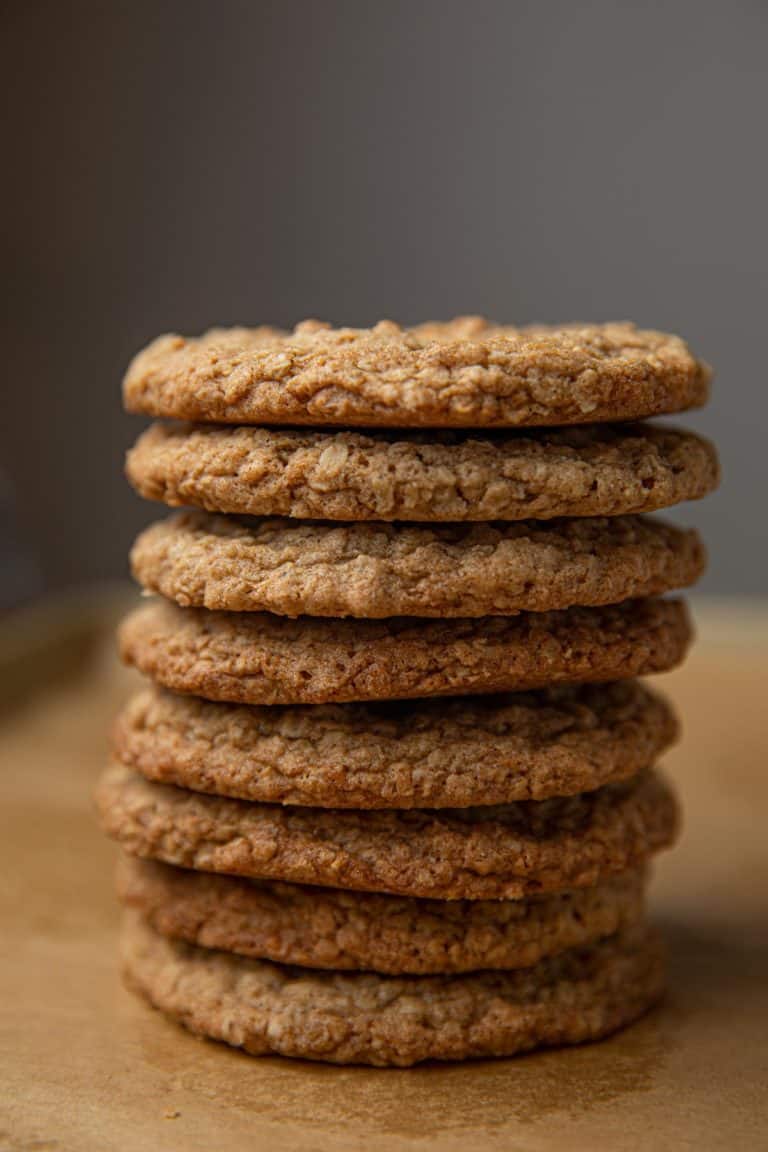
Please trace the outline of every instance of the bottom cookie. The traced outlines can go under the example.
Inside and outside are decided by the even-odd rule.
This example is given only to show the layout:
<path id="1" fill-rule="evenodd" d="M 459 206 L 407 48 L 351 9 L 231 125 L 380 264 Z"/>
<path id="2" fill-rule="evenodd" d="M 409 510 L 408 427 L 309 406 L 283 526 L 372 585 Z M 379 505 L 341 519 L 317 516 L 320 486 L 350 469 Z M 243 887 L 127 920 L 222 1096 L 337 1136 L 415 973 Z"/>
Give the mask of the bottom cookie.
<path id="1" fill-rule="evenodd" d="M 526 968 L 568 949 L 588 945 L 639 923 L 644 911 L 644 874 L 642 868 L 611 877 L 590 888 L 525 900 L 443 901 L 269 882 L 198 872 L 153 861 L 124 857 L 118 870 L 118 891 L 123 904 L 139 910 L 160 935 L 255 958 L 314 968 L 417 975 L 456 973 L 484 969 Z"/>
<path id="2" fill-rule="evenodd" d="M 359 1063 L 380 1066 L 409 1066 L 425 1060 L 453 1060 L 512 1055 L 540 1047 L 579 1043 L 604 1037 L 641 1016 L 663 993 L 663 965 L 658 938 L 645 929 L 629 931 L 584 949 L 573 950 L 525 970 L 442 977 L 387 977 L 370 973 L 342 974 L 289 967 L 208 950 L 160 936 L 134 912 L 128 912 L 123 927 L 123 964 L 126 981 L 159 1009 L 196 1034 L 222 1041 L 255 1055 L 272 1053 L 339 1064 Z"/>

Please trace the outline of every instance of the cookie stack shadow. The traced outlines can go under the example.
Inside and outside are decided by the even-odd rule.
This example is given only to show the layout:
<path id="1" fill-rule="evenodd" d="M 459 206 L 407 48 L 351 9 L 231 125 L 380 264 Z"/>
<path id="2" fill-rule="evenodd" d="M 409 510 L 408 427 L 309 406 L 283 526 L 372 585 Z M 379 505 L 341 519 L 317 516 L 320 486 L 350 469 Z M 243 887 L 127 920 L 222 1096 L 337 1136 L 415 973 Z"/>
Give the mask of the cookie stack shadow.
<path id="1" fill-rule="evenodd" d="M 254 1052 L 383 1065 L 501 1055 L 603 1037 L 640 1016 L 663 992 L 662 951 L 644 911 L 649 862 L 677 834 L 677 801 L 655 764 L 678 734 L 670 703 L 638 678 L 679 664 L 691 638 L 685 604 L 666 594 L 695 582 L 705 563 L 700 537 L 647 514 L 711 491 L 718 481 L 715 450 L 694 434 L 642 420 L 704 403 L 710 374 L 679 339 L 625 325 L 517 330 L 464 319 L 405 331 L 387 322 L 371 330 L 336 330 L 310 322 L 289 333 L 268 329 L 214 331 L 196 341 L 164 336 L 135 358 L 124 383 L 127 408 L 159 418 L 129 452 L 127 474 L 139 494 L 187 509 L 146 529 L 132 548 L 133 573 L 151 598 L 120 627 L 120 654 L 150 679 L 115 722 L 112 762 L 97 788 L 99 820 L 123 848 L 117 888 L 126 907 L 122 960 L 127 981 L 156 1006 L 195 1032 Z"/>

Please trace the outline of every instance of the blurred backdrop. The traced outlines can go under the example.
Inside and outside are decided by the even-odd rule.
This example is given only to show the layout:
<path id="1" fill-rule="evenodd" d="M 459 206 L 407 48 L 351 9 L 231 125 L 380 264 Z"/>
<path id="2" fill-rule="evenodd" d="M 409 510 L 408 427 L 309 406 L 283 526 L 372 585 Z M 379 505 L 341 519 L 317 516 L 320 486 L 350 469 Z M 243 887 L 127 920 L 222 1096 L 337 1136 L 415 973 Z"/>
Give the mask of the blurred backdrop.
<path id="1" fill-rule="evenodd" d="M 718 371 L 714 403 L 686 422 L 718 438 L 727 478 L 719 495 L 682 510 L 682 519 L 701 525 L 711 548 L 711 566 L 704 592 L 762 594 L 768 548 L 765 341 L 768 294 L 767 6 L 758 0 L 675 0 L 671 2 L 454 0 L 7 0 L 2 6 L 2 78 L 6 123 L 0 188 L 4 270 L 0 442 L 0 599 L 6 605 L 77 583 L 126 574 L 126 552 L 137 529 L 159 511 L 133 498 L 122 476 L 122 455 L 142 424 L 120 413 L 119 380 L 130 355 L 159 331 L 197 332 L 214 323 L 291 323 L 308 315 L 358 325 L 389 316 L 404 323 L 477 311 L 507 322 L 624 319 L 681 333 Z"/>

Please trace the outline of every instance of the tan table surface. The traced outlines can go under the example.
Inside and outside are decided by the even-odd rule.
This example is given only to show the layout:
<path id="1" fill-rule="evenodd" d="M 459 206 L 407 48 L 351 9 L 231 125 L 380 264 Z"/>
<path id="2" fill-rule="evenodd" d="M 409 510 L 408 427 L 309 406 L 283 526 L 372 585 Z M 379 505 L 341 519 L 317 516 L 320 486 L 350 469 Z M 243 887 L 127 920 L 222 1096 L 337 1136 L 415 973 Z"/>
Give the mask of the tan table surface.
<path id="1" fill-rule="evenodd" d="M 297 1152 L 402 1148 L 551 1150 L 768 1149 L 768 763 L 768 607 L 701 609 L 699 645 L 683 670 L 662 679 L 682 707 L 687 737 L 665 762 L 680 785 L 687 815 L 684 840 L 658 865 L 653 904 L 670 940 L 671 990 L 666 1004 L 624 1034 L 601 1044 L 506 1061 L 382 1071 L 253 1058 L 187 1035 L 121 989 L 115 962 L 117 915 L 110 886 L 114 850 L 96 830 L 89 809 L 89 791 L 104 759 L 107 719 L 131 683 L 128 673 L 117 671 L 103 638 L 87 658 L 85 641 L 110 608 L 89 599 L 87 612 L 76 603 L 0 627 L 0 777 L 3 797 L 0 840 L 0 1149 L 22 1152 L 271 1149 Z"/>

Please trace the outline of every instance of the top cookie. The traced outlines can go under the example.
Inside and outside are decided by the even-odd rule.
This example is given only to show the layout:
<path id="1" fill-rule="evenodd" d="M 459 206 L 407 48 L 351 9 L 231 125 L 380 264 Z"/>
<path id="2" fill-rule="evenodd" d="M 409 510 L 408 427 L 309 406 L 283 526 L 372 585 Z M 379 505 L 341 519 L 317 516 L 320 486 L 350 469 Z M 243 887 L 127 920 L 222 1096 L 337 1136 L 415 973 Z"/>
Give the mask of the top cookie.
<path id="1" fill-rule="evenodd" d="M 711 373 L 679 337 L 626 324 L 502 327 L 476 317 L 460 317 L 446 323 L 428 323 L 407 329 L 386 320 L 369 329 L 338 328 L 315 321 L 305 321 L 289 332 L 269 327 L 214 329 L 193 340 L 170 334 L 158 338 L 134 358 L 124 380 L 124 402 L 129 411 L 205 422 L 372 427 L 442 427 L 511 428 L 633 420 L 699 406 L 706 402 Z"/>

